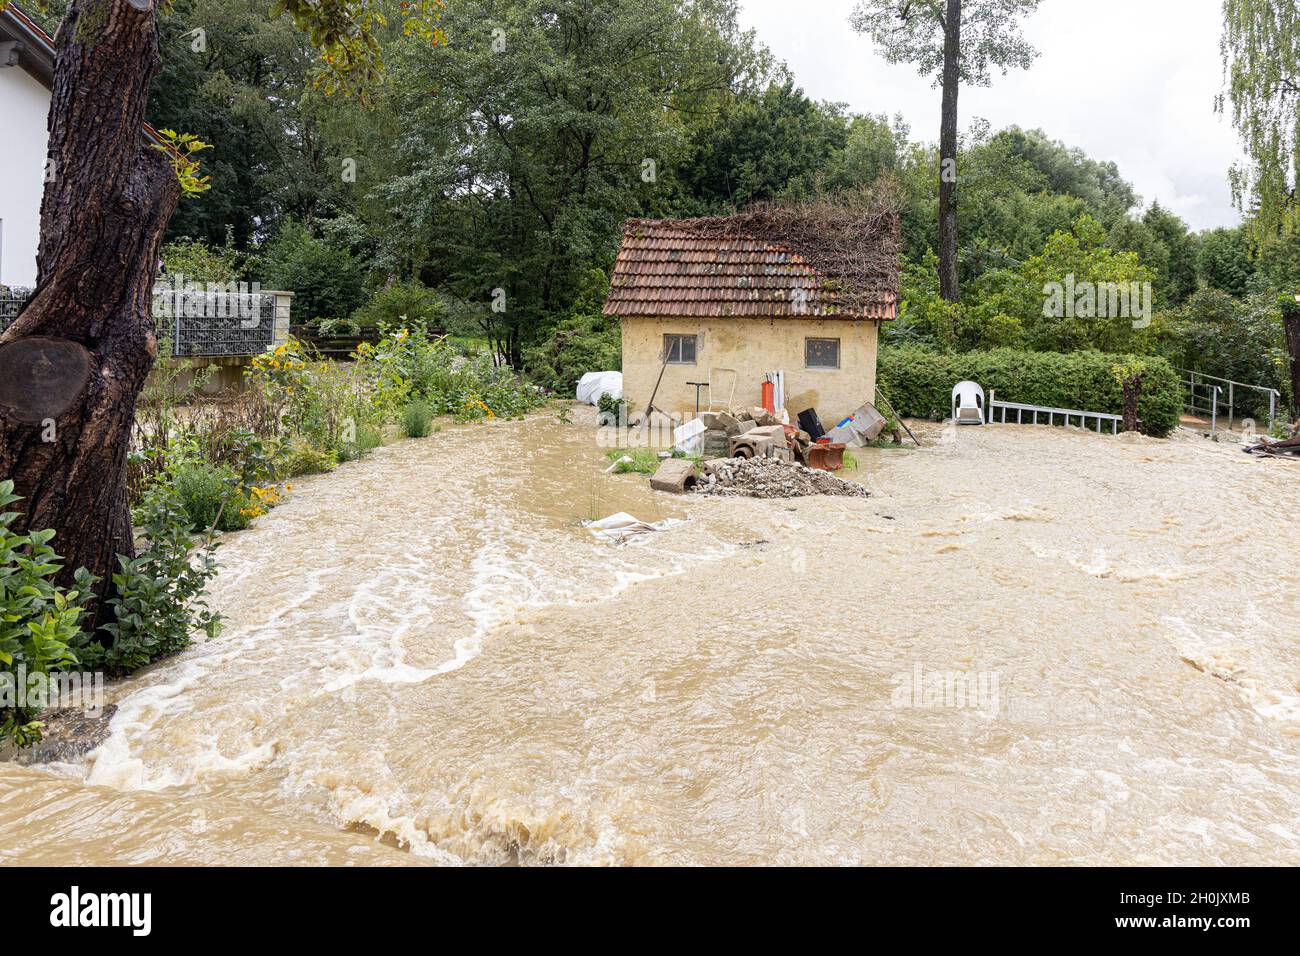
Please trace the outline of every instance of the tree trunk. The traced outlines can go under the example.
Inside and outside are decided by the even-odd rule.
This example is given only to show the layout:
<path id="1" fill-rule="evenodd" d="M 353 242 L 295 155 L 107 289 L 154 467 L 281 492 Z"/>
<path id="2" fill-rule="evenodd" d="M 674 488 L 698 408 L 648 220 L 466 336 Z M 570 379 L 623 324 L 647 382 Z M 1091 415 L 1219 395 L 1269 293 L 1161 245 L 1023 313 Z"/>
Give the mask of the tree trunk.
<path id="1" fill-rule="evenodd" d="M 1290 375 L 1292 388 L 1291 409 L 1293 420 L 1300 419 L 1300 312 L 1284 314 L 1284 325 L 1288 349 L 1290 357 Z"/>
<path id="2" fill-rule="evenodd" d="M 942 106 L 940 141 L 939 224 L 939 268 L 940 294 L 944 300 L 956 303 L 959 299 L 957 211 L 957 182 L 958 97 L 960 78 L 961 0 L 947 0 L 944 28 L 944 62 L 942 76 Z"/>
<path id="3" fill-rule="evenodd" d="M 134 555 L 125 479 L 136 402 L 157 352 L 151 312 L 151 285 L 163 232 L 181 194 L 177 178 L 166 155 L 145 140 L 143 129 L 149 81 L 161 66 L 154 0 L 74 0 L 58 31 L 49 124 L 48 174 L 42 205 L 37 287 L 27 305 L 0 339 L 0 360 L 30 354 L 35 336 L 56 353 L 89 355 L 88 376 L 54 385 L 62 412 L 40 420 L 41 395 L 0 405 L 0 475 L 14 479 L 23 528 L 56 530 L 53 545 L 66 561 L 58 581 L 68 585 L 76 568 L 83 567 L 101 578 L 99 594 L 106 593 L 118 554 Z"/>
<path id="4" fill-rule="evenodd" d="M 1125 432 L 1135 432 L 1140 430 L 1140 423 L 1138 413 L 1138 408 L 1142 390 L 1142 375 L 1136 375 L 1122 381 L 1123 403 L 1123 420 L 1122 427 Z"/>

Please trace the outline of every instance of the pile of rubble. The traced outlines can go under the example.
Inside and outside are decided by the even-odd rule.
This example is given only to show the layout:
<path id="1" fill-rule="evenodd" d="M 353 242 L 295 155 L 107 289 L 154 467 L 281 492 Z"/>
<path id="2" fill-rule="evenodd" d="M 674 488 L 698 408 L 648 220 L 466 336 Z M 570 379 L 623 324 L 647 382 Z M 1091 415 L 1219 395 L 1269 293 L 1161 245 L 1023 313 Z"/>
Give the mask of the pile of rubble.
<path id="1" fill-rule="evenodd" d="M 826 495 L 852 497 L 868 497 L 870 492 L 860 484 L 842 479 L 826 472 L 776 458 L 722 458 L 703 463 L 703 474 L 697 476 L 689 490 L 699 494 L 772 499 Z"/>
<path id="2" fill-rule="evenodd" d="M 780 417 L 766 408 L 749 408 L 729 412 L 707 411 L 674 430 L 676 458 L 666 458 L 649 482 L 657 491 L 765 498 L 787 498 L 823 495 L 866 497 L 870 494 L 862 485 L 829 474 L 842 468 L 846 443 L 826 437 L 814 411 L 801 413 L 798 424 L 790 424 L 784 411 Z M 706 459 L 699 468 L 691 460 L 697 456 Z M 866 442 L 855 432 L 851 436 L 858 445 Z"/>

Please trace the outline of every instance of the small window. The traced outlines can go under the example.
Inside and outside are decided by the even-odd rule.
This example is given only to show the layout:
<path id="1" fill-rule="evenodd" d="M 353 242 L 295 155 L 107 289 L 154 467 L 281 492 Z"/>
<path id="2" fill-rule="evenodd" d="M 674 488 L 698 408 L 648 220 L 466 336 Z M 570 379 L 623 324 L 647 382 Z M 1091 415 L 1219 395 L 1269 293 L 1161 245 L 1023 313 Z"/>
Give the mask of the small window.
<path id="1" fill-rule="evenodd" d="M 695 335 L 664 335 L 664 347 L 668 364 L 677 364 L 692 365 L 696 364 L 697 339 Z"/>
<path id="2" fill-rule="evenodd" d="M 805 367 L 812 369 L 838 369 L 840 365 L 840 340 L 829 338 L 806 338 L 805 343 Z"/>

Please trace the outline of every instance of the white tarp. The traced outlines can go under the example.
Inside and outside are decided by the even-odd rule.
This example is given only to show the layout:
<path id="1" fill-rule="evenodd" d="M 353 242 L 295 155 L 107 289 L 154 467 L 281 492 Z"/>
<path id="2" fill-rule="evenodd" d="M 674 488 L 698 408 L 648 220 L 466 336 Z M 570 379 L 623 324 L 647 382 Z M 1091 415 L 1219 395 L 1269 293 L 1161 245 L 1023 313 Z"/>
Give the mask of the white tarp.
<path id="1" fill-rule="evenodd" d="M 621 542 L 633 537 L 652 532 L 664 531 L 682 521 L 671 519 L 653 523 L 642 521 L 627 513 L 618 513 L 602 519 L 586 522 L 585 526 L 593 535 L 617 542 Z"/>
<path id="2" fill-rule="evenodd" d="M 590 372 L 583 375 L 576 388 L 576 399 L 582 403 L 597 406 L 602 395 L 608 395 L 615 400 L 621 399 L 623 394 L 623 377 L 621 371 L 603 371 L 599 372 Z"/>
<path id="3" fill-rule="evenodd" d="M 682 454 L 689 455 L 698 453 L 703 447 L 703 436 L 707 428 L 702 419 L 696 418 L 674 429 L 674 449 Z"/>

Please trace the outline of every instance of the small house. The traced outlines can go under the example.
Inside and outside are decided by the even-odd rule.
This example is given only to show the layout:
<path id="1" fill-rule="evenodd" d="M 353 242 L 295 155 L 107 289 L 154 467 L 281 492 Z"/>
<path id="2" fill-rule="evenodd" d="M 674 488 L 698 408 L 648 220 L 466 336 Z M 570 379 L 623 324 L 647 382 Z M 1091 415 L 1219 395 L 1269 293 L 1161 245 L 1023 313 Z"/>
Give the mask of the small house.
<path id="1" fill-rule="evenodd" d="M 30 287 L 36 284 L 36 257 L 40 225 L 40 204 L 43 191 L 48 136 L 46 130 L 54 56 L 50 38 L 14 5 L 0 11 L 0 125 L 4 131 L 4 146 L 0 151 L 0 286 Z"/>
<path id="2" fill-rule="evenodd" d="M 655 410 L 688 419 L 700 408 L 752 407 L 762 405 L 763 383 L 782 372 L 784 404 L 792 422 L 800 412 L 814 408 L 828 429 L 875 396 L 877 348 L 881 324 L 896 317 L 898 266 L 898 216 L 884 207 L 862 214 L 821 204 L 815 207 L 778 207 L 734 216 L 684 220 L 631 220 L 626 223 L 604 312 L 621 320 L 624 396 L 634 417 L 642 416 L 652 399 Z"/>
<path id="3" fill-rule="evenodd" d="M 56 53 L 53 39 L 17 6 L 11 3 L 0 11 L 0 135 L 4 136 L 0 148 L 0 288 L 24 289 L 36 286 L 37 254 L 40 237 L 40 211 L 47 173 L 48 133 L 47 128 Z M 146 123 L 141 132 L 152 143 L 165 146 L 165 141 Z"/>

